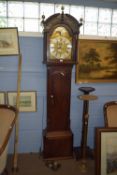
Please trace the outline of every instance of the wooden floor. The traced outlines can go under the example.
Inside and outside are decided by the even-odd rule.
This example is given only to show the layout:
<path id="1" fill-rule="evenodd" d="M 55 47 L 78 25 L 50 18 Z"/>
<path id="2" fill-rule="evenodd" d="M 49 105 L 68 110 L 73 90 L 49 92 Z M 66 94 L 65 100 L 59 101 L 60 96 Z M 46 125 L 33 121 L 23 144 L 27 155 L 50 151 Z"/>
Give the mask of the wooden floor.
<path id="1" fill-rule="evenodd" d="M 7 168 L 9 175 L 15 174 L 16 175 L 54 175 L 52 174 L 59 175 L 83 175 L 81 174 L 90 175 L 94 175 L 94 160 L 87 160 L 86 163 L 86 168 L 83 167 L 85 166 L 81 166 L 81 161 L 78 161 L 75 159 L 59 160 L 51 162 L 49 161 L 44 161 L 42 157 L 37 154 L 32 154 L 33 153 L 29 154 L 22 154 L 18 155 L 18 168 L 19 168 L 18 172 L 12 172 L 12 157 L 11 155 L 8 157 Z"/>

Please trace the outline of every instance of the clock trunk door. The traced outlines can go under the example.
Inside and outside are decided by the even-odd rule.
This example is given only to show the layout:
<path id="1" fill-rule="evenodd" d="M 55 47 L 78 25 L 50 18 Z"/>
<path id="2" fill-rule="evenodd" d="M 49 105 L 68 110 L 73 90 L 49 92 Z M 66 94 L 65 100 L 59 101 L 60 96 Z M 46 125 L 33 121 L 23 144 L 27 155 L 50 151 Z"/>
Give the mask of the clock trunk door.
<path id="1" fill-rule="evenodd" d="M 71 74 L 71 66 L 67 67 L 67 69 L 64 65 L 63 67 L 57 66 L 50 66 L 49 68 L 48 66 L 48 70 L 47 74 L 48 78 L 47 90 L 48 88 L 47 109 L 47 130 L 50 131 L 57 131 L 68 130 L 70 127 L 69 115 L 70 111 L 70 100 L 71 82 L 71 78 L 70 80 Z"/>

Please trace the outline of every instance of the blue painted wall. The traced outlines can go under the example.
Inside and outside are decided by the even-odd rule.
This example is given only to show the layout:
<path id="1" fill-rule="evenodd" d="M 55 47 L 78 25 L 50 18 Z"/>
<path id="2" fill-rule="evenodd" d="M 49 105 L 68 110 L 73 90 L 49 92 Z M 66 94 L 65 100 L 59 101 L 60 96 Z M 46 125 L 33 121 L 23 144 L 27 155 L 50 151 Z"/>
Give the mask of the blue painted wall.
<path id="1" fill-rule="evenodd" d="M 21 112 L 19 116 L 19 144 L 18 149 L 20 153 L 33 152 L 38 152 L 43 147 L 42 140 L 42 131 L 44 127 L 45 129 L 46 123 L 46 66 L 42 63 L 43 57 L 43 37 L 21 37 L 20 35 L 19 42 L 23 60 L 22 63 L 22 68 L 21 91 L 37 91 L 37 112 Z M 96 89 L 93 93 L 98 96 L 98 100 L 89 103 L 89 118 L 88 141 L 88 145 L 93 148 L 94 146 L 94 128 L 97 126 L 104 126 L 103 111 L 103 106 L 105 102 L 113 100 L 117 100 L 117 83 L 99 83 L 75 84 L 75 66 L 73 67 L 72 76 L 71 101 L 71 128 L 73 132 L 74 136 L 74 146 L 80 145 L 81 137 L 82 118 L 83 102 L 77 97 L 82 94 L 78 89 L 79 87 L 84 86 L 90 86 Z M 17 81 L 17 57 L 1 57 L 0 62 L 0 90 L 5 92 L 10 91 L 16 91 L 17 85 L 16 87 Z M 9 146 L 9 152 L 13 152 L 13 133 L 12 135 Z M 88 2 L 86 1 L 78 1 L 84 5 L 84 2 L 87 6 Z M 93 1 L 89 1 L 89 5 L 93 4 Z M 99 6 L 104 6 L 104 4 L 100 2 Z M 109 7 L 109 3 L 107 3 L 106 6 Z"/>
<path id="2" fill-rule="evenodd" d="M 19 116 L 19 152 L 38 152 L 42 146 L 42 131 L 44 127 L 45 129 L 46 123 L 46 66 L 42 64 L 43 54 L 43 37 L 20 37 L 20 46 L 23 59 L 22 66 L 22 70 L 21 91 L 28 91 L 32 90 L 37 91 L 37 112 L 21 112 Z M 93 93 L 98 96 L 98 100 L 90 102 L 89 109 L 89 120 L 88 141 L 88 145 L 93 148 L 94 144 L 94 128 L 97 126 L 104 126 L 103 113 L 103 106 L 105 102 L 112 100 L 117 100 L 117 83 L 105 83 L 79 84 L 75 84 L 75 66 L 72 72 L 72 77 L 71 100 L 71 128 L 73 132 L 74 136 L 74 146 L 78 146 L 80 144 L 81 138 L 82 114 L 83 106 L 83 102 L 77 97 L 82 94 L 78 89 L 79 87 L 84 86 L 90 86 L 96 89 Z M 16 91 L 17 63 L 17 59 L 14 57 L 9 57 L 7 58 L 5 57 L 0 59 L 0 80 L 1 78 L 0 89 L 2 91 Z M 10 143 L 10 152 L 12 152 L 13 148 L 13 134 Z"/>

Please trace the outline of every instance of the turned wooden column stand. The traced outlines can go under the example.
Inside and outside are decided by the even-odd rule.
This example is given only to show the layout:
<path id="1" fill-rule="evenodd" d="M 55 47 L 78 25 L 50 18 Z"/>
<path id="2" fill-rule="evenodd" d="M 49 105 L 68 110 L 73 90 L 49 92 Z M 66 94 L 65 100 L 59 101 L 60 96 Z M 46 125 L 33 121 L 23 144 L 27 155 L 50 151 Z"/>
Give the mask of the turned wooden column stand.
<path id="1" fill-rule="evenodd" d="M 82 172 L 86 172 L 87 171 L 87 167 L 86 160 L 89 155 L 91 151 L 90 150 L 88 146 L 87 148 L 87 143 L 88 127 L 89 111 L 89 101 L 94 100 L 98 99 L 97 98 L 97 96 L 89 94 L 89 93 L 94 91 L 95 89 L 91 87 L 81 87 L 78 89 L 84 93 L 84 94 L 79 96 L 80 100 L 83 100 L 83 109 L 82 124 L 82 133 L 81 144 L 79 157 L 80 159 L 80 167 Z"/>

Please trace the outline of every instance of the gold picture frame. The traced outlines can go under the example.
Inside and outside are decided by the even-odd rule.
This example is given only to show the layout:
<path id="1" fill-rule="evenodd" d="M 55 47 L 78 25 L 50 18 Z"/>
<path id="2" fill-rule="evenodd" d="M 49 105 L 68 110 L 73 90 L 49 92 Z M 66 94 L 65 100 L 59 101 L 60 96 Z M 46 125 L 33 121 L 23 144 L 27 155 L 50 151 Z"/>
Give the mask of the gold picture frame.
<path id="1" fill-rule="evenodd" d="M 79 40 L 78 49 L 78 63 L 76 66 L 76 83 L 80 83 L 97 82 L 117 82 L 117 41 L 113 40 L 105 40 L 87 39 L 81 39 Z"/>
<path id="2" fill-rule="evenodd" d="M 5 104 L 6 102 L 6 97 L 5 92 L 0 92 L 0 104 Z"/>
<path id="3" fill-rule="evenodd" d="M 19 48 L 19 44 L 18 31 L 17 27 L 12 27 L 10 28 L 0 28 L 0 54 L 1 56 L 14 55 L 18 55 L 20 53 Z"/>
<path id="4" fill-rule="evenodd" d="M 96 128 L 95 147 L 96 154 L 95 155 L 95 175 L 113 175 L 117 173 L 117 127 L 111 127 L 109 128 Z"/>
<path id="5" fill-rule="evenodd" d="M 20 92 L 19 107 L 19 111 L 22 112 L 36 112 L 37 110 L 37 96 L 36 91 L 22 91 Z M 8 92 L 7 95 L 7 100 L 9 105 L 16 106 L 16 99 L 17 93 L 15 92 Z"/>

